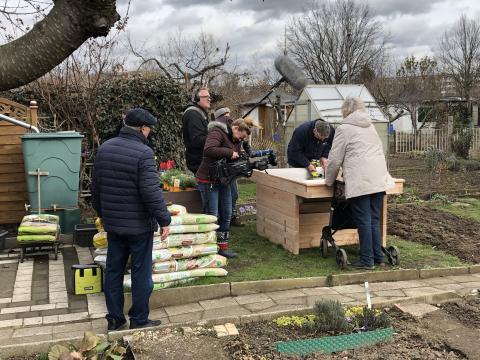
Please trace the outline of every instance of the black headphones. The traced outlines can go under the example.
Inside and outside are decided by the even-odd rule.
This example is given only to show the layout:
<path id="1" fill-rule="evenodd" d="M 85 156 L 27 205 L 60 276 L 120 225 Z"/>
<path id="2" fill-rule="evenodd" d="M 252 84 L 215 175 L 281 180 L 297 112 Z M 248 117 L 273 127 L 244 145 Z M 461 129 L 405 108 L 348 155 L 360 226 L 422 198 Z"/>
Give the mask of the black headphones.
<path id="1" fill-rule="evenodd" d="M 192 98 L 192 102 L 197 103 L 200 101 L 200 97 L 199 92 L 200 94 L 200 88 L 197 88 L 193 93 Z"/>

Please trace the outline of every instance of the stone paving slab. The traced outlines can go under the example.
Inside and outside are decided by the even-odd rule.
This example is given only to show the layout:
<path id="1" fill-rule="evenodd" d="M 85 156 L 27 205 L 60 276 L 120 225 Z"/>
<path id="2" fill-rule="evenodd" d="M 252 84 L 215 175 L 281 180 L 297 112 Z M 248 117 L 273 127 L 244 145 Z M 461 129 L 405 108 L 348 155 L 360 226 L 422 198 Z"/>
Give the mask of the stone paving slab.
<path id="1" fill-rule="evenodd" d="M 452 280 L 452 282 L 457 283 L 471 282 L 478 281 L 478 277 L 477 277 L 473 275 L 460 275 L 458 276 L 447 276 L 447 278 Z"/>
<path id="2" fill-rule="evenodd" d="M 306 294 L 299 290 L 284 290 L 280 291 L 270 292 L 265 293 L 265 295 L 273 299 L 273 300 L 289 298 L 306 296 L 304 295 Z"/>
<path id="3" fill-rule="evenodd" d="M 421 318 L 422 317 L 432 312 L 439 310 L 439 308 L 429 304 L 415 303 L 413 304 L 397 304 L 396 307 L 401 311 L 405 313 L 411 314 L 412 316 Z"/>
<path id="4" fill-rule="evenodd" d="M 333 288 L 331 287 L 316 287 L 314 288 L 310 288 L 300 289 L 303 293 L 310 296 L 323 295 L 335 295 L 339 293 Z"/>
<path id="5" fill-rule="evenodd" d="M 168 315 L 168 316 L 172 316 L 189 313 L 201 311 L 203 311 L 203 307 L 200 304 L 196 303 L 193 303 L 189 304 L 174 306 L 165 307 L 164 309 Z"/>
<path id="6" fill-rule="evenodd" d="M 243 295 L 242 295 L 234 297 L 234 298 L 238 304 L 243 305 L 257 303 L 267 301 L 271 301 L 269 297 L 267 295 L 260 293 L 261 294 Z"/>
<path id="7" fill-rule="evenodd" d="M 393 290 L 377 291 L 375 291 L 374 294 L 377 297 L 405 297 L 406 295 L 403 291 L 402 289 L 397 289 Z"/>
<path id="8" fill-rule="evenodd" d="M 255 312 L 271 308 L 274 306 L 276 306 L 276 303 L 272 300 L 268 299 L 270 300 L 253 303 L 244 304 L 243 306 L 248 310 L 252 312 Z"/>
<path id="9" fill-rule="evenodd" d="M 211 300 L 207 300 L 199 301 L 200 306 L 202 306 L 204 310 L 219 309 L 225 307 L 235 306 L 239 305 L 238 304 L 235 299 L 235 298 L 230 297 L 226 297 L 226 298 L 215 299 Z"/>
<path id="10" fill-rule="evenodd" d="M 364 292 L 365 290 L 363 285 L 355 284 L 353 285 L 349 285 L 335 286 L 334 288 L 336 292 L 342 294 L 346 294 L 355 293 Z"/>
<path id="11" fill-rule="evenodd" d="M 431 287 L 420 287 L 418 288 L 408 288 L 403 290 L 406 295 L 410 297 L 414 297 L 419 296 L 428 295 L 442 292 L 442 290 Z"/>

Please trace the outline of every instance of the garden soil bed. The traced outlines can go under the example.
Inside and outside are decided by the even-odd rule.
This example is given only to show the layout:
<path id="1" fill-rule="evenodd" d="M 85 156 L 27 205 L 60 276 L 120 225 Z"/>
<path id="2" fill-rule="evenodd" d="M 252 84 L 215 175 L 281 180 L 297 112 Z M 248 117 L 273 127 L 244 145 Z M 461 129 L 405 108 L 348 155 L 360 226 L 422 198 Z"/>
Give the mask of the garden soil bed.
<path id="1" fill-rule="evenodd" d="M 428 199 L 431 194 L 435 193 L 454 196 L 460 196 L 466 194 L 480 196 L 480 171 L 476 170 L 464 171 L 466 170 L 454 171 L 445 170 L 433 179 L 430 185 L 428 178 L 428 171 L 425 166 L 424 159 L 420 157 L 413 157 L 406 154 L 389 155 L 389 170 L 393 177 L 405 179 L 405 185 L 413 190 L 416 195 L 423 199 Z"/>
<path id="2" fill-rule="evenodd" d="M 470 328 L 474 328 L 480 331 L 480 297 L 476 297 L 465 300 L 467 299 L 458 300 L 460 301 L 446 303 L 441 305 L 441 309 L 452 317 L 456 319 L 465 326 Z M 479 353 L 480 351 L 480 343 L 479 345 Z"/>
<path id="3" fill-rule="evenodd" d="M 403 205 L 390 205 L 388 211 L 388 223 L 387 228 L 388 234 L 398 236 L 405 240 L 430 245 L 435 248 L 444 251 L 461 259 L 461 260 L 473 263 L 480 263 L 480 226 L 479 222 L 442 211 L 434 209 L 428 206 L 419 204 L 405 204 Z"/>
<path id="4" fill-rule="evenodd" d="M 274 348 L 275 343 L 281 341 L 306 338 L 312 336 L 295 329 L 278 327 L 270 321 L 254 322 L 237 326 L 240 335 L 218 339 L 210 335 L 189 333 L 184 335 L 179 332 L 166 329 L 157 331 L 138 337 L 134 347 L 135 358 L 140 360 L 153 359 L 222 359 L 245 360 L 290 359 L 356 359 L 360 360 L 387 359 L 466 359 L 460 349 L 454 350 L 448 343 L 441 332 L 433 328 L 428 318 L 418 320 L 394 308 L 386 309 L 392 321 L 394 332 L 392 340 L 372 346 L 353 350 L 349 350 L 330 355 L 314 354 L 303 357 L 288 356 L 278 353 Z M 442 318 L 451 317 L 473 331 L 479 331 L 480 321 L 480 301 L 478 297 L 441 305 L 440 314 Z"/>

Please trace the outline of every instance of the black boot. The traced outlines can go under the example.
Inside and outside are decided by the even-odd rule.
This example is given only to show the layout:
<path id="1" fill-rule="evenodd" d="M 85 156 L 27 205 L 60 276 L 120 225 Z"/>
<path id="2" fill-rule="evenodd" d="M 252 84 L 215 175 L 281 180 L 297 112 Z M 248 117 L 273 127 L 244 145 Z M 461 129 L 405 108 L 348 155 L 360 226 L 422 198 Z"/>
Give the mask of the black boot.
<path id="1" fill-rule="evenodd" d="M 223 256 L 227 258 L 233 258 L 238 256 L 238 254 L 232 251 L 228 251 L 229 243 L 229 232 L 217 232 L 217 243 L 219 247 L 218 254 Z"/>

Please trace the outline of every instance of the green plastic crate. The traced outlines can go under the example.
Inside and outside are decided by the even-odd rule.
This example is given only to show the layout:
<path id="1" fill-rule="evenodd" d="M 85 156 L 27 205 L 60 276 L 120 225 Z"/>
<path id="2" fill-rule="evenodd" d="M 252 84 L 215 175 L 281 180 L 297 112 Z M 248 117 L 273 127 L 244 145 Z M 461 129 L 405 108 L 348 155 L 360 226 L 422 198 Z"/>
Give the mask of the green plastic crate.
<path id="1" fill-rule="evenodd" d="M 393 334 L 393 330 L 390 326 L 389 328 L 381 329 L 370 331 L 345 335 L 333 336 L 310 339 L 281 342 L 276 344 L 276 348 L 279 352 L 291 355 L 306 355 L 317 352 L 327 354 L 370 345 L 390 339 Z"/>
<path id="2" fill-rule="evenodd" d="M 40 177 L 41 193 L 41 201 L 40 208 L 45 209 L 49 209 L 54 207 L 61 208 L 76 207 L 78 204 L 79 182 L 81 155 L 81 143 L 84 136 L 76 132 L 58 132 L 54 133 L 29 133 L 22 136 L 22 145 L 26 178 L 26 182 L 30 205 L 33 212 L 39 207 L 38 200 L 37 176 L 27 174 L 38 169 L 42 172 L 48 172 L 48 175 Z"/>

